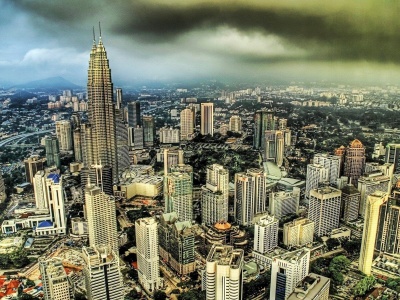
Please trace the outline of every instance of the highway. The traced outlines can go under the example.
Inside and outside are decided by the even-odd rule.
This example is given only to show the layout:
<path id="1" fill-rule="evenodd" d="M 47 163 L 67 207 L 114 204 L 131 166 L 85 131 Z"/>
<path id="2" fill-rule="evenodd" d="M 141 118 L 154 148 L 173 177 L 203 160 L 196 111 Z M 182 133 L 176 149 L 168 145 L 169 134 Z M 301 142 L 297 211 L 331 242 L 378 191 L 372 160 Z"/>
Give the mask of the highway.
<path id="1" fill-rule="evenodd" d="M 11 137 L 1 141 L 0 143 L 0 147 L 2 147 L 16 140 L 17 140 L 17 143 L 21 141 L 21 140 L 30 136 L 43 134 L 45 133 L 49 133 L 54 131 L 54 129 L 49 129 L 51 130 L 45 130 L 29 133 L 21 134 L 14 136 Z"/>

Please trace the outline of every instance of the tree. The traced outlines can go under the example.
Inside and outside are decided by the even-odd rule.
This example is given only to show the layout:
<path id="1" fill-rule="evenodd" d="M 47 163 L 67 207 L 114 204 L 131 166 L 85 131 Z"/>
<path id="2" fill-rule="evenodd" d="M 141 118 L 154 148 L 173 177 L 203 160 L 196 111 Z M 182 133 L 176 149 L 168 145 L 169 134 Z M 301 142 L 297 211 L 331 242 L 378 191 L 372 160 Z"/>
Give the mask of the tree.
<path id="1" fill-rule="evenodd" d="M 376 282 L 376 280 L 374 276 L 367 276 L 365 277 L 359 281 L 353 289 L 353 293 L 358 296 L 362 296 L 363 295 L 368 291 L 373 288 Z"/>
<path id="2" fill-rule="evenodd" d="M 31 287 L 35 286 L 35 282 L 33 280 L 27 279 L 26 284 L 27 287 Z"/>
<path id="3" fill-rule="evenodd" d="M 136 290 L 137 289 L 133 289 L 125 296 L 125 300 L 131 300 L 140 299 L 140 296 Z"/>
<path id="4" fill-rule="evenodd" d="M 166 298 L 167 297 L 165 292 L 158 290 L 154 292 L 154 299 L 157 300 L 165 300 Z"/>
<path id="5" fill-rule="evenodd" d="M 329 271 L 332 272 L 336 271 L 337 272 L 342 272 L 347 269 L 351 262 L 348 258 L 343 255 L 338 256 L 334 257 L 330 263 L 329 267 Z"/>
<path id="6" fill-rule="evenodd" d="M 77 292 L 75 294 L 75 300 L 87 300 L 87 299 L 84 294 Z"/>
<path id="7" fill-rule="evenodd" d="M 339 246 L 340 246 L 340 242 L 336 239 L 332 238 L 330 238 L 326 241 L 326 245 L 329 251 L 333 250 L 334 249 Z"/>

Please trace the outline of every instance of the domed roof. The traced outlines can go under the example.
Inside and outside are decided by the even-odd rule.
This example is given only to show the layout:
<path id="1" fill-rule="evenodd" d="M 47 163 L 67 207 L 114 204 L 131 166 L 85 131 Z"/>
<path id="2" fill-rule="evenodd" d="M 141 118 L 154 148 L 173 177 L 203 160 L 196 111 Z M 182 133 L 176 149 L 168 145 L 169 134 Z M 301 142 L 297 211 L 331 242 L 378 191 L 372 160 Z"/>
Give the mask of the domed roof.
<path id="1" fill-rule="evenodd" d="M 363 144 L 357 139 L 353 140 L 350 144 L 350 147 L 353 148 L 362 148 L 363 146 Z"/>
<path id="2" fill-rule="evenodd" d="M 214 226 L 216 229 L 221 230 L 229 230 L 232 226 L 231 224 L 225 221 L 219 221 L 221 222 L 217 222 Z"/>

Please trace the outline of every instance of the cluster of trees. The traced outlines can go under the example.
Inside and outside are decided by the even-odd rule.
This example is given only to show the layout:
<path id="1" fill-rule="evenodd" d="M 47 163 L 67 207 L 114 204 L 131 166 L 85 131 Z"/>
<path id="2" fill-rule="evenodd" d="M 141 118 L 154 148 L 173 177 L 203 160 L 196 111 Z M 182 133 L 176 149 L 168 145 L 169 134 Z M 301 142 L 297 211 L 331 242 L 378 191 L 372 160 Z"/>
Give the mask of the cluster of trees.
<path id="1" fill-rule="evenodd" d="M 400 277 L 396 277 L 398 278 L 389 278 L 384 282 L 385 286 L 391 289 L 396 291 L 396 292 L 400 293 Z"/>
<path id="2" fill-rule="evenodd" d="M 182 293 L 183 294 L 178 295 L 178 300 L 206 300 L 206 295 L 205 291 L 201 291 L 193 289 Z"/>
<path id="3" fill-rule="evenodd" d="M 0 269 L 16 269 L 24 267 L 30 263 L 30 261 L 28 257 L 27 256 L 28 254 L 25 250 L 21 249 L 22 250 L 18 250 L 11 253 L 0 254 Z"/>
<path id="4" fill-rule="evenodd" d="M 249 282 L 243 284 L 243 298 L 246 299 L 251 299 L 252 296 L 254 296 L 258 295 L 261 290 L 265 288 L 265 289 L 264 293 L 265 297 L 269 297 L 271 277 L 271 275 L 270 271 L 268 271 L 263 274 L 262 274 L 256 279 Z"/>
<path id="5" fill-rule="evenodd" d="M 366 293 L 367 292 L 373 288 L 376 283 L 376 281 L 375 277 L 371 275 L 372 276 L 367 276 L 362 279 L 357 283 L 353 289 L 353 291 L 354 295 L 359 296 L 365 295 Z"/>
<path id="6" fill-rule="evenodd" d="M 339 255 L 332 259 L 328 258 L 319 258 L 310 265 L 311 272 L 323 275 L 332 279 L 332 284 L 335 286 L 340 285 L 344 282 L 344 278 L 343 274 L 349 266 L 351 262 L 347 257 L 343 255 Z"/>

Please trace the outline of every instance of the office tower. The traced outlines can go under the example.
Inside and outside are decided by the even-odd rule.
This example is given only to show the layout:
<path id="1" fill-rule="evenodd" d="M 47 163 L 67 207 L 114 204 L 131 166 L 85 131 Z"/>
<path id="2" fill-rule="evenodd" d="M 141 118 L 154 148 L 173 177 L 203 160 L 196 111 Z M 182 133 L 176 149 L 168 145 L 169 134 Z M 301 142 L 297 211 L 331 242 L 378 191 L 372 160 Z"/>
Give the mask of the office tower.
<path id="1" fill-rule="evenodd" d="M 165 210 L 166 213 L 172 212 L 176 212 L 180 221 L 187 221 L 192 222 L 193 216 L 193 177 L 192 172 L 184 172 L 174 171 L 170 170 L 172 171 L 166 175 L 164 179 L 165 181 L 164 188 Z"/>
<path id="2" fill-rule="evenodd" d="M 337 181 L 337 180 L 340 176 L 340 157 L 337 156 L 319 153 L 318 153 L 314 155 L 313 163 L 318 165 L 322 165 L 324 167 L 328 170 L 328 180 L 330 184 L 335 185 L 336 185 Z"/>
<path id="3" fill-rule="evenodd" d="M 378 229 L 379 215 L 380 206 L 385 203 L 388 199 L 388 194 L 380 191 L 376 191 L 368 196 L 365 211 L 365 215 L 363 232 L 360 255 L 359 264 L 359 270 L 367 275 L 371 275 L 371 268 L 373 259 L 374 251 Z"/>
<path id="4" fill-rule="evenodd" d="M 164 148 L 163 153 L 164 173 L 164 175 L 167 175 L 171 166 L 176 165 L 184 164 L 184 151 L 180 149 L 166 148 Z"/>
<path id="5" fill-rule="evenodd" d="M 400 255 L 400 198 L 395 198 L 389 197 L 387 201 L 380 206 L 378 226 L 378 231 L 376 237 L 375 249 L 381 253 L 387 253 L 393 255 Z"/>
<path id="6" fill-rule="evenodd" d="M 136 102 L 132 102 L 128 103 L 128 123 L 129 127 L 135 128 L 138 126 L 142 127 L 141 117 L 140 102 L 138 101 L 134 101 Z"/>
<path id="7" fill-rule="evenodd" d="M 36 208 L 41 209 L 48 209 L 47 195 L 46 192 L 46 178 L 45 173 L 42 169 L 35 174 L 33 181 L 34 194 L 35 200 L 36 205 L 35 203 Z"/>
<path id="8" fill-rule="evenodd" d="M 341 191 L 337 189 L 330 187 L 325 187 L 323 188 L 313 189 L 310 191 L 309 204 L 308 217 L 311 221 L 315 222 L 315 235 L 320 237 L 330 233 L 334 229 L 339 227 L 340 210 L 341 200 Z"/>
<path id="9" fill-rule="evenodd" d="M 237 222 L 241 225 L 249 226 L 255 214 L 266 212 L 267 191 L 266 182 L 266 174 L 260 169 L 251 168 L 253 169 L 248 169 L 246 173 L 242 172 L 235 174 L 235 182 L 234 207 Z"/>
<path id="10" fill-rule="evenodd" d="M 212 165 L 207 167 L 206 172 L 206 185 L 202 186 L 201 199 L 202 223 L 208 225 L 212 225 L 218 222 L 228 220 L 228 209 L 229 187 L 229 171 L 222 166 L 217 164 Z"/>
<path id="11" fill-rule="evenodd" d="M 153 116 L 143 116 L 142 120 L 143 122 L 143 135 L 144 147 L 150 147 L 154 146 L 155 127 L 154 118 Z"/>
<path id="12" fill-rule="evenodd" d="M 129 146 L 133 148 L 134 149 L 143 149 L 144 147 L 144 142 L 143 127 L 137 126 L 135 127 L 128 127 L 129 139 Z"/>
<path id="13" fill-rule="evenodd" d="M 231 117 L 229 121 L 229 130 L 233 132 L 241 133 L 242 129 L 242 121 L 240 117 L 236 115 L 235 115 Z"/>
<path id="14" fill-rule="evenodd" d="M 73 295 L 68 281 L 68 277 L 64 269 L 61 258 L 55 258 L 43 259 L 39 257 L 39 266 L 43 288 L 44 298 L 46 300 L 64 300 L 73 299 Z"/>
<path id="15" fill-rule="evenodd" d="M 100 299 L 115 300 L 124 300 L 124 289 L 122 283 L 122 276 L 120 272 L 119 259 L 118 255 L 107 246 L 96 247 L 90 246 L 92 247 L 83 247 L 82 254 L 85 264 L 83 271 L 85 280 L 86 294 L 88 300 L 96 300 Z"/>
<path id="16" fill-rule="evenodd" d="M 314 229 L 315 223 L 307 218 L 297 218 L 290 222 L 284 224 L 283 229 L 283 242 L 285 246 L 291 247 L 295 246 L 296 247 L 305 246 L 305 245 L 313 242 L 314 233 Z"/>
<path id="17" fill-rule="evenodd" d="M 370 173 L 367 173 L 363 176 L 358 179 L 358 189 L 361 195 L 360 201 L 359 212 L 363 217 L 365 213 L 366 202 L 369 195 L 378 190 L 379 191 L 390 193 L 391 185 L 391 181 L 390 177 L 385 175 L 379 170 L 378 171 L 374 171 Z"/>
<path id="18" fill-rule="evenodd" d="M 328 184 L 329 180 L 329 170 L 323 166 L 318 164 L 308 164 L 307 167 L 306 184 L 305 195 L 308 199 L 309 198 L 310 192 L 312 189 L 316 189 L 317 188 L 323 183 Z"/>
<path id="19" fill-rule="evenodd" d="M 400 144 L 390 143 L 386 145 L 385 158 L 385 163 L 389 163 L 394 164 L 394 172 L 395 174 L 399 174 L 400 172 Z"/>
<path id="20" fill-rule="evenodd" d="M 66 120 L 61 120 L 63 121 L 58 121 L 55 123 L 56 131 L 56 135 L 59 142 L 59 146 L 61 151 L 69 151 L 73 149 L 71 124 L 70 122 Z"/>
<path id="21" fill-rule="evenodd" d="M 318 274 L 310 273 L 301 281 L 297 285 L 294 290 L 292 294 L 290 294 L 287 300 L 296 300 L 300 299 L 307 300 L 329 300 L 330 279 Z"/>
<path id="22" fill-rule="evenodd" d="M 201 106 L 201 128 L 200 132 L 202 135 L 206 135 L 211 134 L 209 135 L 213 136 L 214 130 L 213 103 L 202 103 Z"/>
<path id="23" fill-rule="evenodd" d="M 203 286 L 205 286 L 207 300 L 230 300 L 232 299 L 243 300 L 243 274 L 244 254 L 244 250 L 240 249 L 234 249 L 233 246 L 219 245 L 213 245 L 206 259 L 206 269 L 205 276 L 203 279 Z"/>
<path id="24" fill-rule="evenodd" d="M 33 180 L 36 173 L 41 170 L 44 170 L 44 165 L 46 160 L 43 158 L 41 158 L 37 155 L 28 158 L 24 160 L 25 168 L 26 182 L 33 184 Z"/>
<path id="25" fill-rule="evenodd" d="M 142 218 L 135 221 L 136 238 L 137 250 L 138 270 L 139 282 L 148 292 L 152 292 L 160 288 L 161 284 L 161 280 L 159 276 L 159 265 L 158 240 L 157 223 L 154 218 L 148 217 L 150 218 Z"/>
<path id="26" fill-rule="evenodd" d="M 90 55 L 88 74 L 87 90 L 88 104 L 88 119 L 91 126 L 91 134 L 90 138 L 91 142 L 90 149 L 83 149 L 89 152 L 84 155 L 91 155 L 89 160 L 91 164 L 85 166 L 90 167 L 92 164 L 97 165 L 110 166 L 112 169 L 112 176 L 113 182 L 118 182 L 117 147 L 116 133 L 115 110 L 113 99 L 113 84 L 111 78 L 111 72 L 105 48 L 100 37 L 98 45 L 94 41 Z"/>
<path id="27" fill-rule="evenodd" d="M 254 118 L 254 136 L 253 147 L 256 149 L 265 149 L 265 131 L 268 130 L 275 130 L 275 124 L 274 111 L 270 110 L 266 111 L 260 110 L 255 113 Z"/>
<path id="28" fill-rule="evenodd" d="M 359 140 L 355 139 L 355 140 L 351 142 L 349 146 L 346 150 L 345 159 L 344 171 L 344 175 L 349 177 L 351 183 L 357 187 L 358 179 L 364 172 L 366 158 L 365 155 L 365 148 Z"/>
<path id="29" fill-rule="evenodd" d="M 342 145 L 340 147 L 335 149 L 334 151 L 334 155 L 339 157 L 340 159 L 340 175 L 343 175 L 344 171 L 344 165 L 345 159 L 346 147 Z"/>
<path id="30" fill-rule="evenodd" d="M 79 128 L 77 128 L 73 130 L 73 145 L 75 161 L 78 162 L 82 162 L 83 160 L 82 148 L 82 144 L 81 137 L 82 139 L 81 133 L 81 129 Z"/>
<path id="31" fill-rule="evenodd" d="M 348 184 L 341 189 L 342 193 L 341 212 L 341 218 L 344 222 L 348 222 L 356 220 L 358 217 L 359 211 L 359 207 L 361 196 L 360 192 L 352 185 Z"/>
<path id="32" fill-rule="evenodd" d="M 181 140 L 184 141 L 190 140 L 193 138 L 194 130 L 194 123 L 195 115 L 193 110 L 189 108 L 185 108 L 187 109 L 182 110 L 180 114 L 180 128 Z"/>
<path id="33" fill-rule="evenodd" d="M 4 201 L 7 197 L 5 183 L 4 184 L 4 179 L 3 179 L 1 171 L 0 172 L 0 203 Z"/>
<path id="34" fill-rule="evenodd" d="M 286 300 L 293 291 L 294 291 L 297 284 L 307 276 L 309 272 L 310 250 L 306 248 L 302 248 L 302 249 L 276 256 L 274 258 L 271 265 L 271 273 L 270 300 Z"/>
<path id="35" fill-rule="evenodd" d="M 194 247 L 195 235 L 191 228 L 192 227 L 191 222 L 186 221 L 182 222 L 178 222 L 178 215 L 174 212 L 168 213 L 162 215 L 158 226 L 159 248 L 160 257 L 166 262 L 178 273 L 182 275 L 188 274 L 194 271 L 196 266 L 194 252 Z"/>
<path id="36" fill-rule="evenodd" d="M 123 111 L 123 107 L 122 104 L 123 98 L 122 89 L 120 88 L 116 88 L 116 109 L 118 109 Z"/>
<path id="37" fill-rule="evenodd" d="M 300 188 L 295 187 L 292 192 L 287 192 L 283 191 L 279 192 L 273 192 L 269 194 L 269 210 L 270 214 L 275 216 L 279 219 L 286 215 L 291 214 L 297 214 L 298 212 L 300 197 Z"/>
<path id="38" fill-rule="evenodd" d="M 164 127 L 159 130 L 160 142 L 160 143 L 167 144 L 179 144 L 180 140 L 180 130 L 178 129 Z"/>
<path id="39" fill-rule="evenodd" d="M 284 148 L 285 144 L 284 135 L 282 131 L 272 130 L 266 130 L 265 133 L 264 144 L 265 142 L 265 156 L 267 160 L 275 162 L 279 167 L 282 166 L 283 162 L 284 154 Z"/>
<path id="40" fill-rule="evenodd" d="M 266 214 L 256 219 L 259 219 L 255 222 L 254 229 L 254 245 L 253 250 L 261 253 L 265 253 L 277 247 L 278 243 L 278 226 L 279 220 L 273 216 L 268 216 L 270 215 Z"/>
<path id="41" fill-rule="evenodd" d="M 46 137 L 45 140 L 45 148 L 47 164 L 48 167 L 52 166 L 56 166 L 59 169 L 61 166 L 60 157 L 60 153 L 59 142 L 57 138 L 58 137 L 52 136 L 50 137 Z"/>
<path id="42" fill-rule="evenodd" d="M 117 229 L 116 212 L 115 201 L 113 197 L 102 192 L 98 186 L 88 183 L 85 189 L 85 208 L 89 232 L 89 245 L 92 247 L 97 247 L 106 245 L 116 252 L 118 251 Z"/>
<path id="43" fill-rule="evenodd" d="M 113 196 L 113 187 L 112 174 L 112 170 L 111 166 L 93 165 L 89 168 L 83 168 L 81 171 L 81 178 L 82 176 L 81 182 L 83 189 L 83 194 L 86 186 L 89 182 L 94 185 L 98 186 L 101 190 L 103 192 L 108 195 Z"/>
<path id="44" fill-rule="evenodd" d="M 117 154 L 118 160 L 117 158 L 118 171 L 121 173 L 130 166 L 130 162 L 131 160 L 129 155 L 128 134 L 128 128 L 124 120 L 123 114 L 123 110 L 115 108 L 115 113 L 116 135 L 117 150 Z"/>

